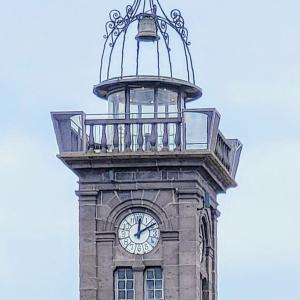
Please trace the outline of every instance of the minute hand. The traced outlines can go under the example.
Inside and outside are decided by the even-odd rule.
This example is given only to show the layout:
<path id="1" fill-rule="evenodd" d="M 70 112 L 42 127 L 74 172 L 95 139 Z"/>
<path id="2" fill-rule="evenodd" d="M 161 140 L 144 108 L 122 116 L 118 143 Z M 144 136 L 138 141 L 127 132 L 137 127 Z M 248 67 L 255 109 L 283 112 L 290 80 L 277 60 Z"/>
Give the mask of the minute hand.
<path id="1" fill-rule="evenodd" d="M 145 231 L 156 225 L 154 222 L 153 224 L 152 224 L 141 230 L 136 234 L 135 235 L 135 236 L 139 235 Z"/>

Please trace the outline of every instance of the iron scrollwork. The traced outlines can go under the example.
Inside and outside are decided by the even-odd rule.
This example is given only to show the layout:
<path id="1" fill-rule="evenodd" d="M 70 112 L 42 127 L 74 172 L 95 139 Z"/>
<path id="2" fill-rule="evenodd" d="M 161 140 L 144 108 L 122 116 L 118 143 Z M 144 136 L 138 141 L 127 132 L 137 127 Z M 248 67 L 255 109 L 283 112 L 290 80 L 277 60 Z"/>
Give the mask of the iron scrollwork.
<path id="1" fill-rule="evenodd" d="M 195 83 L 194 69 L 189 47 L 191 44 L 189 40 L 189 33 L 185 25 L 185 21 L 179 9 L 173 9 L 168 17 L 164 11 L 159 1 L 160 0 L 135 0 L 132 5 L 127 5 L 125 16 L 123 16 L 119 10 L 112 10 L 109 14 L 109 21 L 105 24 L 106 33 L 104 36 L 105 41 L 101 59 L 100 80 L 101 81 L 102 73 L 104 62 L 104 57 L 108 46 L 110 49 L 108 62 L 106 62 L 108 66 L 107 71 L 107 79 L 110 79 L 110 68 L 112 60 L 112 56 L 116 43 L 121 35 L 123 35 L 123 45 L 121 55 L 120 77 L 123 77 L 123 69 L 126 34 L 129 27 L 132 23 L 137 22 L 146 14 L 151 14 L 155 21 L 158 30 L 162 37 L 162 40 L 165 46 L 168 55 L 170 72 L 170 76 L 173 77 L 170 41 L 170 28 L 178 34 L 182 41 L 186 59 L 187 76 L 189 82 L 191 77 L 193 78 L 193 82 Z M 159 39 L 157 45 L 158 74 L 160 74 L 160 63 Z M 147 2 L 150 9 L 149 11 L 145 11 L 146 3 Z M 139 60 L 139 56 L 137 59 L 137 69 L 138 71 Z M 158 8 L 159 8 L 161 12 L 160 16 L 157 12 Z M 137 47 L 139 50 L 139 41 Z"/>
<path id="2" fill-rule="evenodd" d="M 185 22 L 180 11 L 181 10 L 175 9 L 171 11 L 172 24 L 173 23 L 174 25 L 176 30 L 180 35 L 187 45 L 191 45 L 191 42 L 188 41 L 188 38 L 189 34 L 187 29 L 185 26 Z"/>

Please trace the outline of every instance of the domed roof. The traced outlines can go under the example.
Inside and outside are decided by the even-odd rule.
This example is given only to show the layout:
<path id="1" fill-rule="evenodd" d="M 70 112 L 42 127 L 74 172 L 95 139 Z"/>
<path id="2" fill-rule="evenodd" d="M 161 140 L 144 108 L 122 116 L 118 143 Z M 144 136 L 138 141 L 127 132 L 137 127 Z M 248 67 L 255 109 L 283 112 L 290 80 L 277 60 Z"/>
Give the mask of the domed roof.
<path id="1" fill-rule="evenodd" d="M 183 18 L 181 12 L 177 9 L 172 10 L 170 14 L 166 14 L 158 0 L 135 0 L 132 5 L 127 5 L 124 15 L 118 10 L 112 10 L 109 15 L 109 20 L 106 24 L 106 33 L 104 36 L 105 41 L 101 58 L 100 77 L 100 83 L 109 80 L 116 78 L 125 78 L 129 76 L 139 77 L 149 76 L 166 77 L 172 79 L 181 79 L 192 85 L 195 85 L 195 75 L 190 48 L 189 35 Z"/>

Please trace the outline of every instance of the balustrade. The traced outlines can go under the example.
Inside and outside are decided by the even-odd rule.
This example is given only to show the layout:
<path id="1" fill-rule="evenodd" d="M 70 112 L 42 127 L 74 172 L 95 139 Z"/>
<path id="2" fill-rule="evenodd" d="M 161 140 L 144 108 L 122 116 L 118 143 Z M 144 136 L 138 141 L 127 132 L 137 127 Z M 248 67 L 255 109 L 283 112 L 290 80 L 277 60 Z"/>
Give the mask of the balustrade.
<path id="1" fill-rule="evenodd" d="M 195 110 L 186 110 L 183 114 L 178 117 L 151 118 L 147 115 L 140 118 L 133 118 L 129 115 L 123 115 L 123 118 L 116 116 L 107 116 L 104 120 L 102 115 L 86 115 L 82 112 L 56 113 L 53 114 L 53 119 L 59 142 L 60 153 L 67 152 L 76 152 L 87 151 L 92 153 L 121 152 L 173 151 L 195 151 L 208 150 L 215 154 L 225 168 L 230 172 L 234 171 L 234 165 L 238 158 L 234 157 L 238 147 L 234 142 L 225 138 L 219 130 L 219 114 L 213 109 L 208 110 L 202 109 Z"/>
<path id="2" fill-rule="evenodd" d="M 146 118 L 144 119 L 87 119 L 85 122 L 86 126 L 89 127 L 87 140 L 88 144 L 88 148 L 90 151 L 113 152 L 144 151 L 161 151 L 177 150 L 181 149 L 181 130 L 182 122 L 181 118 Z"/>
<path id="3" fill-rule="evenodd" d="M 215 150 L 215 154 L 226 168 L 228 170 L 230 170 L 231 163 L 230 162 L 230 155 L 231 147 L 227 144 L 226 140 L 223 135 L 219 132 L 217 137 L 217 141 Z"/>

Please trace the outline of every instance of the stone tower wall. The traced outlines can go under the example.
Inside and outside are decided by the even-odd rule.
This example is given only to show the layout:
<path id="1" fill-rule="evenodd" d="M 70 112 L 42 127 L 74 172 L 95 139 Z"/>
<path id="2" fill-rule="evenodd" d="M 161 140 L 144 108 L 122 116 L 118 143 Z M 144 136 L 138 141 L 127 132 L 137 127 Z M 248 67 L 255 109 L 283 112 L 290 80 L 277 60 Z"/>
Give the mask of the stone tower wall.
<path id="1" fill-rule="evenodd" d="M 180 300 L 216 300 L 217 291 L 216 284 L 216 193 L 196 168 L 146 168 L 116 168 L 112 167 L 108 170 L 97 168 L 87 168 L 80 171 L 79 191 L 80 221 L 80 300 L 114 300 L 114 271 L 119 267 L 132 267 L 135 275 L 135 282 L 136 300 L 143 300 L 143 273 L 146 268 L 152 266 L 161 266 L 164 273 L 164 283 L 165 299 Z M 129 254 L 119 244 L 117 234 L 117 228 L 124 216 L 133 211 L 145 211 L 155 216 L 159 222 L 161 233 L 161 240 L 157 247 L 150 253 L 142 256 Z M 201 263 L 200 259 L 201 223 L 205 218 L 208 227 L 207 240 L 205 247 L 205 257 Z M 207 292 L 203 293 L 201 289 L 205 278 L 207 279 Z M 203 200 L 209 195 L 208 202 Z"/>

